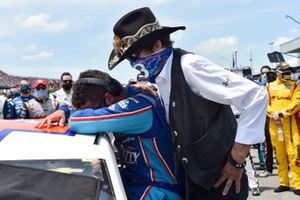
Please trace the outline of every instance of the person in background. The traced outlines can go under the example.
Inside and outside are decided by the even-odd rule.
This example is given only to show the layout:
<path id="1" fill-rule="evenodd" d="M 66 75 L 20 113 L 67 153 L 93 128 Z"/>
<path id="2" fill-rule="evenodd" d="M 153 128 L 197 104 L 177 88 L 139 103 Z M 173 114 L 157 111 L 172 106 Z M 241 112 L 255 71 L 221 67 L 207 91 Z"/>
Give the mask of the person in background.
<path id="1" fill-rule="evenodd" d="M 259 181 L 257 177 L 256 170 L 255 172 L 253 161 L 251 156 L 249 153 L 249 155 L 246 159 L 246 163 L 245 170 L 248 177 L 248 182 L 250 191 L 253 196 L 260 196 L 261 193 L 259 187 Z"/>
<path id="2" fill-rule="evenodd" d="M 50 94 L 55 93 L 53 92 L 57 91 L 56 82 L 52 80 L 51 79 L 48 83 L 48 89 Z"/>
<path id="3" fill-rule="evenodd" d="M 58 104 L 59 106 L 66 105 L 70 107 L 72 107 L 72 102 L 71 104 L 72 98 L 72 87 L 73 83 L 72 76 L 69 72 L 63 72 L 60 78 L 61 83 L 61 88 L 53 93 L 51 93 L 51 94 L 55 100 Z"/>
<path id="4" fill-rule="evenodd" d="M 17 84 L 13 86 L 7 91 L 7 97 L 8 101 L 9 101 L 15 98 L 20 96 L 20 89 L 19 84 Z"/>
<path id="5" fill-rule="evenodd" d="M 173 43 L 170 39 L 170 34 L 179 30 L 185 30 L 184 26 L 173 27 L 161 26 L 148 6 L 131 11 L 118 20 L 113 29 L 114 34 L 113 43 L 114 48 L 109 56 L 108 67 L 111 70 L 122 61 L 127 59 L 132 67 L 139 71 L 152 83 L 157 83 L 158 89 L 165 106 L 166 116 L 173 132 L 178 162 L 185 169 L 186 185 L 186 199 L 220 200 L 225 199 L 248 199 L 248 188 L 247 177 L 244 173 L 245 160 L 250 150 L 250 145 L 262 142 L 264 137 L 263 132 L 267 99 L 267 92 L 254 83 L 236 74 L 230 72 L 202 57 L 182 50 L 173 48 Z M 235 118 L 229 105 L 235 105 L 240 112 L 240 118 L 237 126 Z"/>
<path id="6" fill-rule="evenodd" d="M 259 177 L 267 177 L 272 174 L 273 170 L 273 149 L 270 136 L 269 127 L 269 118 L 270 117 L 266 116 L 265 133 L 265 140 L 264 144 L 265 148 L 265 169 L 261 174 L 260 172 Z M 271 82 L 275 81 L 276 77 L 276 75 L 274 80 L 274 74 L 276 74 L 271 71 L 271 67 L 267 66 L 269 65 L 265 65 L 261 67 L 260 71 L 261 77 L 261 81 L 264 86 L 267 87 L 267 85 Z"/>
<path id="7" fill-rule="evenodd" d="M 23 109 L 25 110 L 23 118 L 35 119 L 39 118 L 43 118 L 47 116 L 55 111 L 57 107 L 57 103 L 51 98 L 49 98 L 49 94 L 46 81 L 42 79 L 39 79 L 33 82 L 35 83 L 33 84 L 34 88 L 33 94 L 34 98 L 24 103 L 24 107 Z"/>
<path id="8" fill-rule="evenodd" d="M 274 192 L 278 193 L 290 190 L 290 182 L 294 193 L 300 196 L 300 138 L 299 131 L 295 117 L 295 113 L 300 109 L 300 85 L 291 80 L 291 69 L 287 63 L 281 63 L 276 66 L 277 77 L 276 81 L 272 82 L 267 85 L 267 89 L 269 94 L 269 103 L 267 111 L 267 114 L 269 118 L 269 129 L 272 143 L 276 158 L 278 170 L 279 182 L 279 187 L 275 188 Z M 290 170 L 291 176 L 291 183 L 288 174 Z"/>
<path id="9" fill-rule="evenodd" d="M 23 79 L 25 80 L 21 80 L 19 86 L 20 95 L 9 101 L 8 102 L 7 106 L 5 107 L 3 112 L 4 114 L 4 119 L 17 119 L 24 118 L 25 114 L 26 116 L 24 109 L 24 103 L 25 103 L 34 98 L 32 94 L 32 85 L 28 82 L 30 81 Z"/>
<path id="10" fill-rule="evenodd" d="M 264 143 L 258 143 L 253 145 L 258 151 L 259 163 L 259 167 L 256 169 L 260 170 L 264 170 L 265 168 L 265 156 L 264 158 L 265 150 Z M 253 77 L 253 75 L 252 70 L 250 66 L 246 66 L 242 69 L 242 73 L 243 77 L 248 79 L 252 81 L 253 81 Z M 258 82 L 254 81 L 256 83 L 259 85 L 264 85 L 260 82 Z"/>
<path id="11" fill-rule="evenodd" d="M 260 81 L 263 85 L 267 85 L 268 82 L 272 82 L 273 81 L 269 81 L 268 78 L 268 74 L 271 70 L 271 67 L 267 65 L 265 65 L 261 67 L 260 70 Z"/>
<path id="12" fill-rule="evenodd" d="M 253 81 L 253 75 L 252 70 L 250 66 L 246 66 L 242 68 L 242 76 L 247 79 Z"/>
<path id="13" fill-rule="evenodd" d="M 94 134 L 104 132 L 115 132 L 116 142 L 121 148 L 125 167 L 120 171 L 129 199 L 134 200 L 142 199 L 157 200 L 167 199 L 178 200 L 182 199 L 182 174 L 180 169 L 175 167 L 174 155 L 174 151 L 171 132 L 165 117 L 164 109 L 159 100 L 147 93 L 138 90 L 129 85 L 125 88 L 116 80 L 111 77 L 106 73 L 96 70 L 89 70 L 81 73 L 74 86 L 74 91 L 72 99 L 73 106 L 79 110 L 72 114 L 69 120 L 69 126 L 71 131 L 82 134 Z M 61 109 L 42 120 L 38 127 L 42 127 L 49 125 L 53 122 L 58 122 L 62 123 L 61 119 L 68 118 L 70 109 L 66 105 L 59 108 L 65 110 L 66 116 Z"/>
<path id="14" fill-rule="evenodd" d="M 0 119 L 3 119 L 4 117 L 4 116 L 3 112 L 5 108 L 7 105 L 7 99 L 5 95 L 1 94 L 0 95 Z"/>

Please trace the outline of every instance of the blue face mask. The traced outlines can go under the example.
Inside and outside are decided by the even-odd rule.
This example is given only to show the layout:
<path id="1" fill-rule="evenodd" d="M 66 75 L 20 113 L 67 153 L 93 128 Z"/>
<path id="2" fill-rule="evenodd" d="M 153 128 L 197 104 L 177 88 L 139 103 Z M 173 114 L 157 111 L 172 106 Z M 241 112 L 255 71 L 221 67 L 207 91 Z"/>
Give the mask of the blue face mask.
<path id="1" fill-rule="evenodd" d="M 154 83 L 155 83 L 155 79 L 161 71 L 163 68 L 168 59 L 172 52 L 172 48 L 166 48 L 162 50 L 149 55 L 145 57 L 139 58 L 137 60 L 133 61 L 130 62 L 131 66 L 136 69 L 140 71 L 141 73 L 149 82 Z"/>
<path id="2" fill-rule="evenodd" d="M 38 89 L 40 90 L 35 89 L 33 94 L 35 97 L 37 99 L 41 101 L 46 100 L 48 97 L 48 89 Z"/>

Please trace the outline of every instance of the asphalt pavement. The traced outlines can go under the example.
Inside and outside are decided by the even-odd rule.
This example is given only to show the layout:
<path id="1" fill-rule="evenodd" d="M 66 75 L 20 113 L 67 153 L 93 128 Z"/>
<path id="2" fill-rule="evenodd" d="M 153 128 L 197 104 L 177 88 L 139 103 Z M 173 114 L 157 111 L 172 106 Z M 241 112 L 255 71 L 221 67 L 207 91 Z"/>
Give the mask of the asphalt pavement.
<path id="1" fill-rule="evenodd" d="M 276 166 L 275 160 L 274 159 L 274 164 L 275 170 L 273 170 L 273 174 L 269 176 L 264 178 L 260 177 L 258 177 L 261 194 L 260 196 L 252 196 L 251 192 L 249 192 L 249 196 L 248 200 L 300 200 L 300 196 L 295 195 L 292 191 L 285 192 L 279 193 L 275 193 L 273 192 L 274 188 L 275 188 L 279 186 L 278 173 Z M 258 167 L 258 157 L 257 150 L 255 149 L 251 149 L 251 154 L 253 158 L 254 162 L 254 167 Z M 263 172 L 262 170 L 256 170 L 256 173 L 259 174 Z"/>

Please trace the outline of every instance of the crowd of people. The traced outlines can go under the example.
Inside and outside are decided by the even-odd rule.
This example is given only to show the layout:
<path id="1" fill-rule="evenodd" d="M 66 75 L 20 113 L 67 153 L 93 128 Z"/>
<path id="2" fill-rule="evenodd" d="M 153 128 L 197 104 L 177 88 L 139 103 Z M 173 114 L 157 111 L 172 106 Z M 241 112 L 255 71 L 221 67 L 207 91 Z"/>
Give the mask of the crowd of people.
<path id="1" fill-rule="evenodd" d="M 275 188 L 273 192 L 280 193 L 278 192 L 290 191 L 290 176 L 291 178 L 291 183 L 294 189 L 294 193 L 298 196 L 300 192 L 299 188 L 299 177 L 300 173 L 298 165 L 299 165 L 299 134 L 300 122 L 298 118 L 298 113 L 300 110 L 300 96 L 298 82 L 297 78 L 293 80 L 291 69 L 287 63 L 279 63 L 274 71 L 267 65 L 261 67 L 259 79 L 255 81 L 250 67 L 244 67 L 242 71 L 243 76 L 248 79 L 253 81 L 267 90 L 269 97 L 269 101 L 266 115 L 265 136 L 265 142 L 252 145 L 257 149 L 259 161 L 259 166 L 254 170 L 253 165 L 245 169 L 248 171 L 249 188 L 254 196 L 259 195 L 260 193 L 258 181 L 255 170 L 264 170 L 257 176 L 261 177 L 267 177 L 273 173 L 273 150 L 275 153 L 278 169 L 279 183 L 279 187 Z"/>
<path id="2" fill-rule="evenodd" d="M 52 88 L 51 81 L 47 82 L 46 80 L 42 79 L 37 79 L 32 82 L 27 79 L 22 79 L 18 85 L 13 87 L 15 91 L 13 96 L 9 95 L 12 93 L 2 94 L 1 97 L 1 105 L 0 118 L 5 119 L 38 119 L 43 118 L 54 112 L 59 106 L 63 105 L 67 105 L 71 107 L 72 93 L 72 75 L 68 72 L 64 72 L 61 76 L 60 80 L 61 82 L 61 88 L 56 90 Z"/>
<path id="3" fill-rule="evenodd" d="M 111 70 L 124 60 L 128 60 L 131 66 L 139 71 L 138 81 L 131 80 L 126 87 L 108 74 L 97 70 L 88 70 L 80 73 L 78 80 L 73 83 L 71 74 L 65 71 L 61 76 L 61 89 L 50 92 L 49 84 L 44 80 L 37 80 L 33 83 L 23 80 L 19 83 L 20 96 L 10 99 L 4 99 L 2 117 L 6 119 L 33 118 L 42 118 L 37 127 L 48 126 L 55 122 L 62 127 L 67 121 L 71 131 L 81 134 L 95 134 L 101 132 L 115 132 L 115 143 L 121 147 L 124 167 L 120 171 L 128 197 L 132 199 L 188 199 L 221 200 L 230 199 L 243 200 L 248 198 L 249 188 L 253 195 L 260 195 L 258 180 L 249 153 L 251 146 L 257 148 L 260 165 L 260 170 L 265 170 L 258 176 L 265 177 L 273 173 L 273 149 L 277 160 L 279 183 L 274 192 L 282 192 L 292 190 L 296 195 L 300 195 L 300 139 L 297 113 L 300 108 L 300 86 L 291 77 L 290 67 L 284 63 L 280 63 L 274 71 L 268 66 L 262 66 L 259 80 L 254 80 L 251 68 L 246 66 L 243 70 L 243 77 L 224 69 L 205 58 L 174 47 L 169 34 L 179 30 L 184 30 L 185 26 L 171 27 L 161 26 L 152 12 L 147 6 L 130 12 L 119 19 L 114 27 L 113 49 L 108 61 L 108 68 Z M 153 84 L 150 88 L 145 82 Z M 291 176 L 291 186 L 289 179 L 289 172 Z"/>

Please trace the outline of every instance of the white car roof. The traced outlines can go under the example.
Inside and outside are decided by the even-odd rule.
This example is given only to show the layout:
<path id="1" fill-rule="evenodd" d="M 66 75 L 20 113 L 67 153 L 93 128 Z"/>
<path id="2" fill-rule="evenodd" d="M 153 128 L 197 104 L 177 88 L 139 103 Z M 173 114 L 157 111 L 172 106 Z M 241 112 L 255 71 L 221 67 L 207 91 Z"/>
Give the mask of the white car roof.
<path id="1" fill-rule="evenodd" d="M 93 144 L 96 136 L 88 136 L 80 135 L 70 136 L 58 134 L 49 134 L 45 133 L 41 134 L 36 132 L 20 131 L 13 131 L 3 139 L 0 143 L 0 160 L 25 160 L 52 159 L 66 159 L 85 158 L 89 159 L 96 158 L 106 158 L 108 153 L 106 148 L 102 148 L 100 151 L 101 146 Z"/>
<path id="2" fill-rule="evenodd" d="M 42 131 L 14 130 L 8 133 L 0 142 L 0 161 L 19 160 L 34 160 L 57 159 L 104 159 L 106 163 L 117 200 L 120 199 L 127 199 L 117 165 L 115 155 L 109 139 L 106 135 L 103 135 L 98 138 L 98 144 L 93 144 L 96 136 L 78 135 L 70 135 L 47 133 Z"/>

